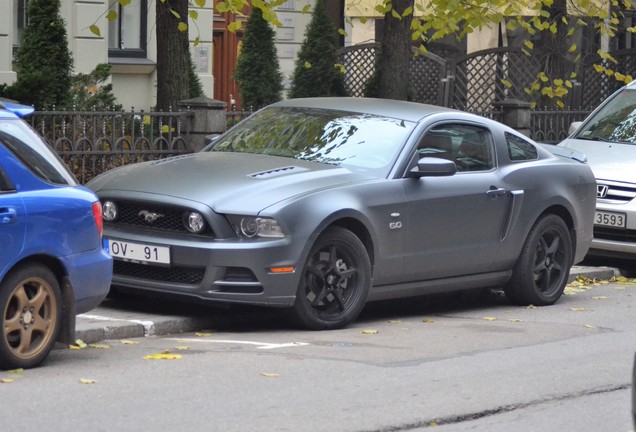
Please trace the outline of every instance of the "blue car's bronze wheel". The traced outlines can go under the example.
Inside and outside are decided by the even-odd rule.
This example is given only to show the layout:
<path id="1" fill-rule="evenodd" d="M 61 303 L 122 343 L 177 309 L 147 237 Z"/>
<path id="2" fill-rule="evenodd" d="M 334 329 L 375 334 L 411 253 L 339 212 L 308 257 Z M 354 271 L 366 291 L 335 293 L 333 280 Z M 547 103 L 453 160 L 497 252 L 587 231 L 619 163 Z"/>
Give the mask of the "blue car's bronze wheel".
<path id="1" fill-rule="evenodd" d="M 363 308 L 367 298 L 371 279 L 371 266 L 367 251 L 362 243 L 351 231 L 338 227 L 332 227 L 324 232 L 313 246 L 303 271 L 299 285 L 293 310 L 295 316 L 301 325 L 310 329 L 333 329 L 345 327 L 357 317 Z"/>
<path id="2" fill-rule="evenodd" d="M 28 368 L 35 367 L 45 359 L 55 344 L 61 326 L 61 293 L 58 282 L 52 272 L 42 265 L 32 264 L 17 268 L 9 274 L 0 286 L 0 304 L 2 332 L 0 336 L 0 369 Z"/>
<path id="3" fill-rule="evenodd" d="M 561 218 L 555 215 L 547 215 L 538 220 L 531 229 L 514 269 L 512 278 L 505 287 L 505 292 L 508 298 L 515 304 L 528 305 L 547 305 L 555 303 L 563 293 L 569 274 L 573 259 L 572 244 L 568 228 Z"/>

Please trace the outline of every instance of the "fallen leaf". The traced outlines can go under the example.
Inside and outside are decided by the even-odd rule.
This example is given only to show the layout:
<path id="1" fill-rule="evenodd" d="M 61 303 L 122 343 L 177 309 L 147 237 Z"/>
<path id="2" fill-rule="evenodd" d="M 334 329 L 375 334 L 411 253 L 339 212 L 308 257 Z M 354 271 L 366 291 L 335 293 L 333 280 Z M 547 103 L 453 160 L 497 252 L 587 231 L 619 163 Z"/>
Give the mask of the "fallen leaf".
<path id="1" fill-rule="evenodd" d="M 261 372 L 260 374 L 263 376 L 268 377 L 280 377 L 280 374 L 276 373 Z"/>
<path id="2" fill-rule="evenodd" d="M 516 323 L 520 322 L 524 322 L 524 320 L 520 319 L 511 319 L 507 320 L 510 322 L 514 322 Z"/>
<path id="3" fill-rule="evenodd" d="M 77 350 L 82 349 L 87 347 L 87 344 L 82 341 L 81 339 L 77 339 L 73 345 L 69 345 L 69 349 L 73 350 Z"/>
<path id="4" fill-rule="evenodd" d="M 378 330 L 370 329 L 366 329 L 361 331 L 362 334 L 378 334 L 379 332 Z"/>
<path id="5" fill-rule="evenodd" d="M 598 327 L 592 325 L 586 324 L 583 326 L 587 328 L 594 329 Z"/>
<path id="6" fill-rule="evenodd" d="M 2 378 L 4 379 L 0 379 L 0 383 L 10 383 L 14 382 L 14 379 L 8 378 Z"/>
<path id="7" fill-rule="evenodd" d="M 139 342 L 138 341 L 126 340 L 120 340 L 120 343 L 123 344 L 128 345 L 139 344 Z"/>
<path id="8" fill-rule="evenodd" d="M 422 322 L 425 323 L 434 323 L 434 320 L 432 319 L 423 319 Z"/>
<path id="9" fill-rule="evenodd" d="M 399 320 L 389 320 L 388 323 L 395 324 L 401 323 L 401 321 Z"/>
<path id="10" fill-rule="evenodd" d="M 607 299 L 607 296 L 593 296 L 592 298 L 597 300 L 606 299 Z"/>
<path id="11" fill-rule="evenodd" d="M 572 311 L 583 311 L 587 310 L 583 307 L 574 307 L 569 309 Z"/>
<path id="12" fill-rule="evenodd" d="M 163 353 L 158 353 L 144 356 L 144 359 L 149 360 L 171 360 L 180 359 L 183 357 L 179 354 L 173 354 L 166 352 L 161 352 Z"/>
<path id="13" fill-rule="evenodd" d="M 528 309 L 537 309 L 540 307 L 530 304 L 532 305 L 529 305 L 525 308 Z"/>
<path id="14" fill-rule="evenodd" d="M 92 379 L 87 379 L 83 378 L 78 381 L 82 384 L 92 384 L 96 383 L 96 380 Z"/>
<path id="15" fill-rule="evenodd" d="M 487 317 L 483 317 L 482 320 L 489 321 L 495 321 L 498 319 L 495 317 L 485 316 Z"/>
<path id="16" fill-rule="evenodd" d="M 177 346 L 173 348 L 176 350 L 188 350 L 192 347 L 188 346 Z"/>
<path id="17" fill-rule="evenodd" d="M 17 368 L 19 369 L 14 369 L 9 371 L 9 373 L 14 374 L 20 374 L 24 372 L 24 369 L 22 368 Z"/>
<path id="18" fill-rule="evenodd" d="M 197 337 L 207 337 L 212 336 L 212 333 L 206 332 L 196 332 L 195 335 Z"/>
<path id="19" fill-rule="evenodd" d="M 96 349 L 108 349 L 112 348 L 108 345 L 104 344 L 89 344 L 88 347 Z"/>

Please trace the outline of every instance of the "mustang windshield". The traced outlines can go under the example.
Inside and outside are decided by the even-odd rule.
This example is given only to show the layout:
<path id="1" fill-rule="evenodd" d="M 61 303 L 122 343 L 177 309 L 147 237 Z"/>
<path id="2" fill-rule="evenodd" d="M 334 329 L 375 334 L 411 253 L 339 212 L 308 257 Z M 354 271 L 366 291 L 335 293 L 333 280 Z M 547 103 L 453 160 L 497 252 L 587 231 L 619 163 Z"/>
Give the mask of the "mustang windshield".
<path id="1" fill-rule="evenodd" d="M 577 133 L 576 138 L 582 139 L 636 144 L 636 89 L 625 89 L 619 93 L 612 99 L 585 124 Z"/>
<path id="2" fill-rule="evenodd" d="M 210 151 L 239 152 L 287 157 L 324 163 L 370 169 L 382 168 L 393 162 L 403 144 L 416 125 L 411 122 L 367 114 L 312 108 L 272 108 L 262 110 L 245 120 L 216 141 Z"/>

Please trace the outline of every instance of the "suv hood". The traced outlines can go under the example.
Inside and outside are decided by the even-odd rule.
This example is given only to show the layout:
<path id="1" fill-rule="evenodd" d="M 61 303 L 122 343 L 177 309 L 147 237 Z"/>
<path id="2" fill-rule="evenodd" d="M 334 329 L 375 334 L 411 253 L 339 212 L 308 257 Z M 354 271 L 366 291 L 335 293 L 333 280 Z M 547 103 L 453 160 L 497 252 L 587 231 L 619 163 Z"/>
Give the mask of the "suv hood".
<path id="1" fill-rule="evenodd" d="M 87 186 L 99 194 L 105 196 L 114 192 L 120 197 L 123 192 L 151 194 L 181 198 L 206 204 L 219 214 L 244 210 L 259 211 L 282 200 L 317 190 L 356 182 L 365 181 L 375 178 L 370 175 L 355 173 L 345 168 L 313 162 L 280 157 L 241 153 L 202 152 L 131 165 L 111 170 L 90 181 Z"/>
<path id="2" fill-rule="evenodd" d="M 576 150 L 583 153 L 587 156 L 587 162 L 593 170 L 594 174 L 597 179 L 608 180 L 630 183 L 636 183 L 636 145 L 586 140 L 569 138 L 560 143 L 559 146 Z"/>

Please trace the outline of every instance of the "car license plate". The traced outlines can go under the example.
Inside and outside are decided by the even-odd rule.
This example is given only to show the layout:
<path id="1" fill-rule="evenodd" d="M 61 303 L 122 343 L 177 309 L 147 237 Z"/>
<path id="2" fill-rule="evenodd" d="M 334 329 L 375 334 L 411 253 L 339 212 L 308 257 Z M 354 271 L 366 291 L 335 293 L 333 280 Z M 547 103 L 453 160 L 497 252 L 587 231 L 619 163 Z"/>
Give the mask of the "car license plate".
<path id="1" fill-rule="evenodd" d="M 161 246 L 142 244 L 109 239 L 104 239 L 104 247 L 110 254 L 113 257 L 121 258 L 126 260 L 153 263 L 170 264 L 170 248 Z"/>
<path id="2" fill-rule="evenodd" d="M 597 225 L 613 227 L 624 228 L 626 227 L 626 214 L 622 213 L 618 213 L 602 211 L 596 211 L 595 214 L 594 224 Z"/>

